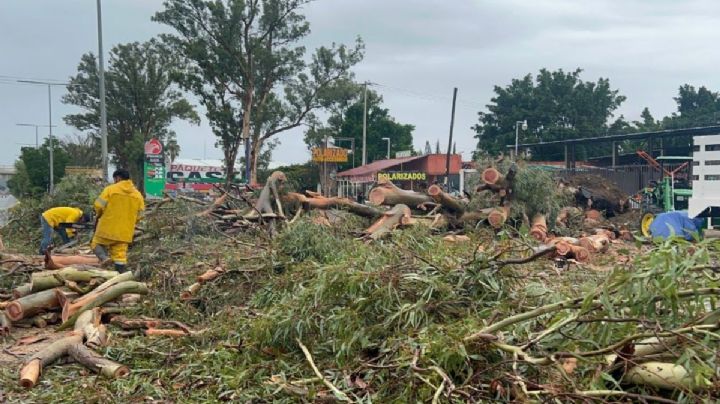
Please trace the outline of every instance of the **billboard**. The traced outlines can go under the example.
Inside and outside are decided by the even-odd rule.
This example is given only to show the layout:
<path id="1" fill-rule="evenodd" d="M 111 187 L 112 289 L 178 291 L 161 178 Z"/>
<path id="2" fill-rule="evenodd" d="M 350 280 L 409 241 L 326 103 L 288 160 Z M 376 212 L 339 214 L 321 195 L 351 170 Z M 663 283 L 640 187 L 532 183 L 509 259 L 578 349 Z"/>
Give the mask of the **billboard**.
<path id="1" fill-rule="evenodd" d="M 312 162 L 325 162 L 340 163 L 344 163 L 348 161 L 348 149 L 340 148 L 326 148 L 316 147 L 311 149 L 312 157 Z"/>
<path id="2" fill-rule="evenodd" d="M 225 171 L 222 160 L 209 160 L 179 159 L 169 165 L 169 169 L 166 174 L 166 190 L 183 190 L 199 192 L 207 192 L 213 188 L 214 184 L 221 184 L 225 182 Z M 240 173 L 240 167 L 236 166 L 235 182 L 239 179 Z"/>

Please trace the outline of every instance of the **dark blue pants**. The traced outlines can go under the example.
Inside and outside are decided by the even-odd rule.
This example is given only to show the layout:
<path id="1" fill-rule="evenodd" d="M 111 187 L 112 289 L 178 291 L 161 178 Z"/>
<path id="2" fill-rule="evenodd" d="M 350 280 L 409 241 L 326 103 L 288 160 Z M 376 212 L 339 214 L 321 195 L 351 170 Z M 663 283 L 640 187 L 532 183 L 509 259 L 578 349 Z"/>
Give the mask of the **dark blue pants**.
<path id="1" fill-rule="evenodd" d="M 44 255 L 46 250 L 52 243 L 53 229 L 41 214 L 40 218 L 42 233 L 42 238 L 40 246 L 39 254 Z M 59 234 L 63 241 L 63 243 L 67 243 L 70 241 L 65 228 L 60 228 L 55 231 Z"/>

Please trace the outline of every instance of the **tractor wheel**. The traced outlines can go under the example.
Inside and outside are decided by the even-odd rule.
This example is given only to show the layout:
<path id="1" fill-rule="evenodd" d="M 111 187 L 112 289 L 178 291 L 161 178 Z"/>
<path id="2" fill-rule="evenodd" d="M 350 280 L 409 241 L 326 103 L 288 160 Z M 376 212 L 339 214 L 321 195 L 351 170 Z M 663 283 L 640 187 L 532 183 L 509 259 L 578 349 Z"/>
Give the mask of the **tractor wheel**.
<path id="1" fill-rule="evenodd" d="M 641 217 L 640 224 L 640 228 L 641 234 L 645 237 L 651 237 L 650 227 L 656 216 L 656 211 L 645 211 Z"/>

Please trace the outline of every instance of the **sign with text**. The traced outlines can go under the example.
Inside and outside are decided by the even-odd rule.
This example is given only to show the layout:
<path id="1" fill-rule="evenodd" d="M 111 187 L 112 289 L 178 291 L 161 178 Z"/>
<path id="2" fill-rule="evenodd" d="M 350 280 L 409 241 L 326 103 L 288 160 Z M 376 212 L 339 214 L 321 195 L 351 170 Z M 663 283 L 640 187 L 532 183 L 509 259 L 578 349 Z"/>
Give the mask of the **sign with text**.
<path id="1" fill-rule="evenodd" d="M 158 199 L 163 197 L 163 192 L 165 188 L 165 165 L 162 153 L 163 149 L 162 145 L 158 139 L 154 138 L 145 143 L 144 182 L 144 186 L 146 198 L 151 199 Z"/>
<path id="2" fill-rule="evenodd" d="M 382 180 L 397 181 L 427 181 L 427 174 L 423 172 L 378 172 L 377 176 L 378 181 Z"/>
<path id="3" fill-rule="evenodd" d="M 398 151 L 395 153 L 395 157 L 398 158 L 412 157 L 412 150 L 401 150 L 403 151 Z"/>
<path id="4" fill-rule="evenodd" d="M 171 164 L 170 169 L 167 173 L 167 180 L 171 182 L 178 182 L 176 181 L 199 183 L 222 183 L 225 181 L 225 177 L 223 167 L 207 165 L 183 164 Z"/>
<path id="5" fill-rule="evenodd" d="M 317 162 L 324 162 L 343 163 L 348 161 L 348 150 L 343 148 L 323 148 L 317 147 L 311 149 L 312 155 L 312 161 Z"/>

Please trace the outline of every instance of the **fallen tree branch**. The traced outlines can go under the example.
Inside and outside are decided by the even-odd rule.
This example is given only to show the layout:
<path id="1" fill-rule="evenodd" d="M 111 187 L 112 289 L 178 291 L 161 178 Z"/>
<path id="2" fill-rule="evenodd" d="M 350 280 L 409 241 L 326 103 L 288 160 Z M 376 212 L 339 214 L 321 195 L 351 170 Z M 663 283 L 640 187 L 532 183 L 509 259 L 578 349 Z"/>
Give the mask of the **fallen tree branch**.
<path id="1" fill-rule="evenodd" d="M 297 338 L 296 341 L 300 347 L 304 354 L 306 359 L 317 377 L 321 379 L 324 384 L 333 392 L 336 398 L 342 401 L 353 402 L 345 393 L 341 391 L 328 380 L 324 377 L 315 364 L 311 354 L 305 345 Z"/>

